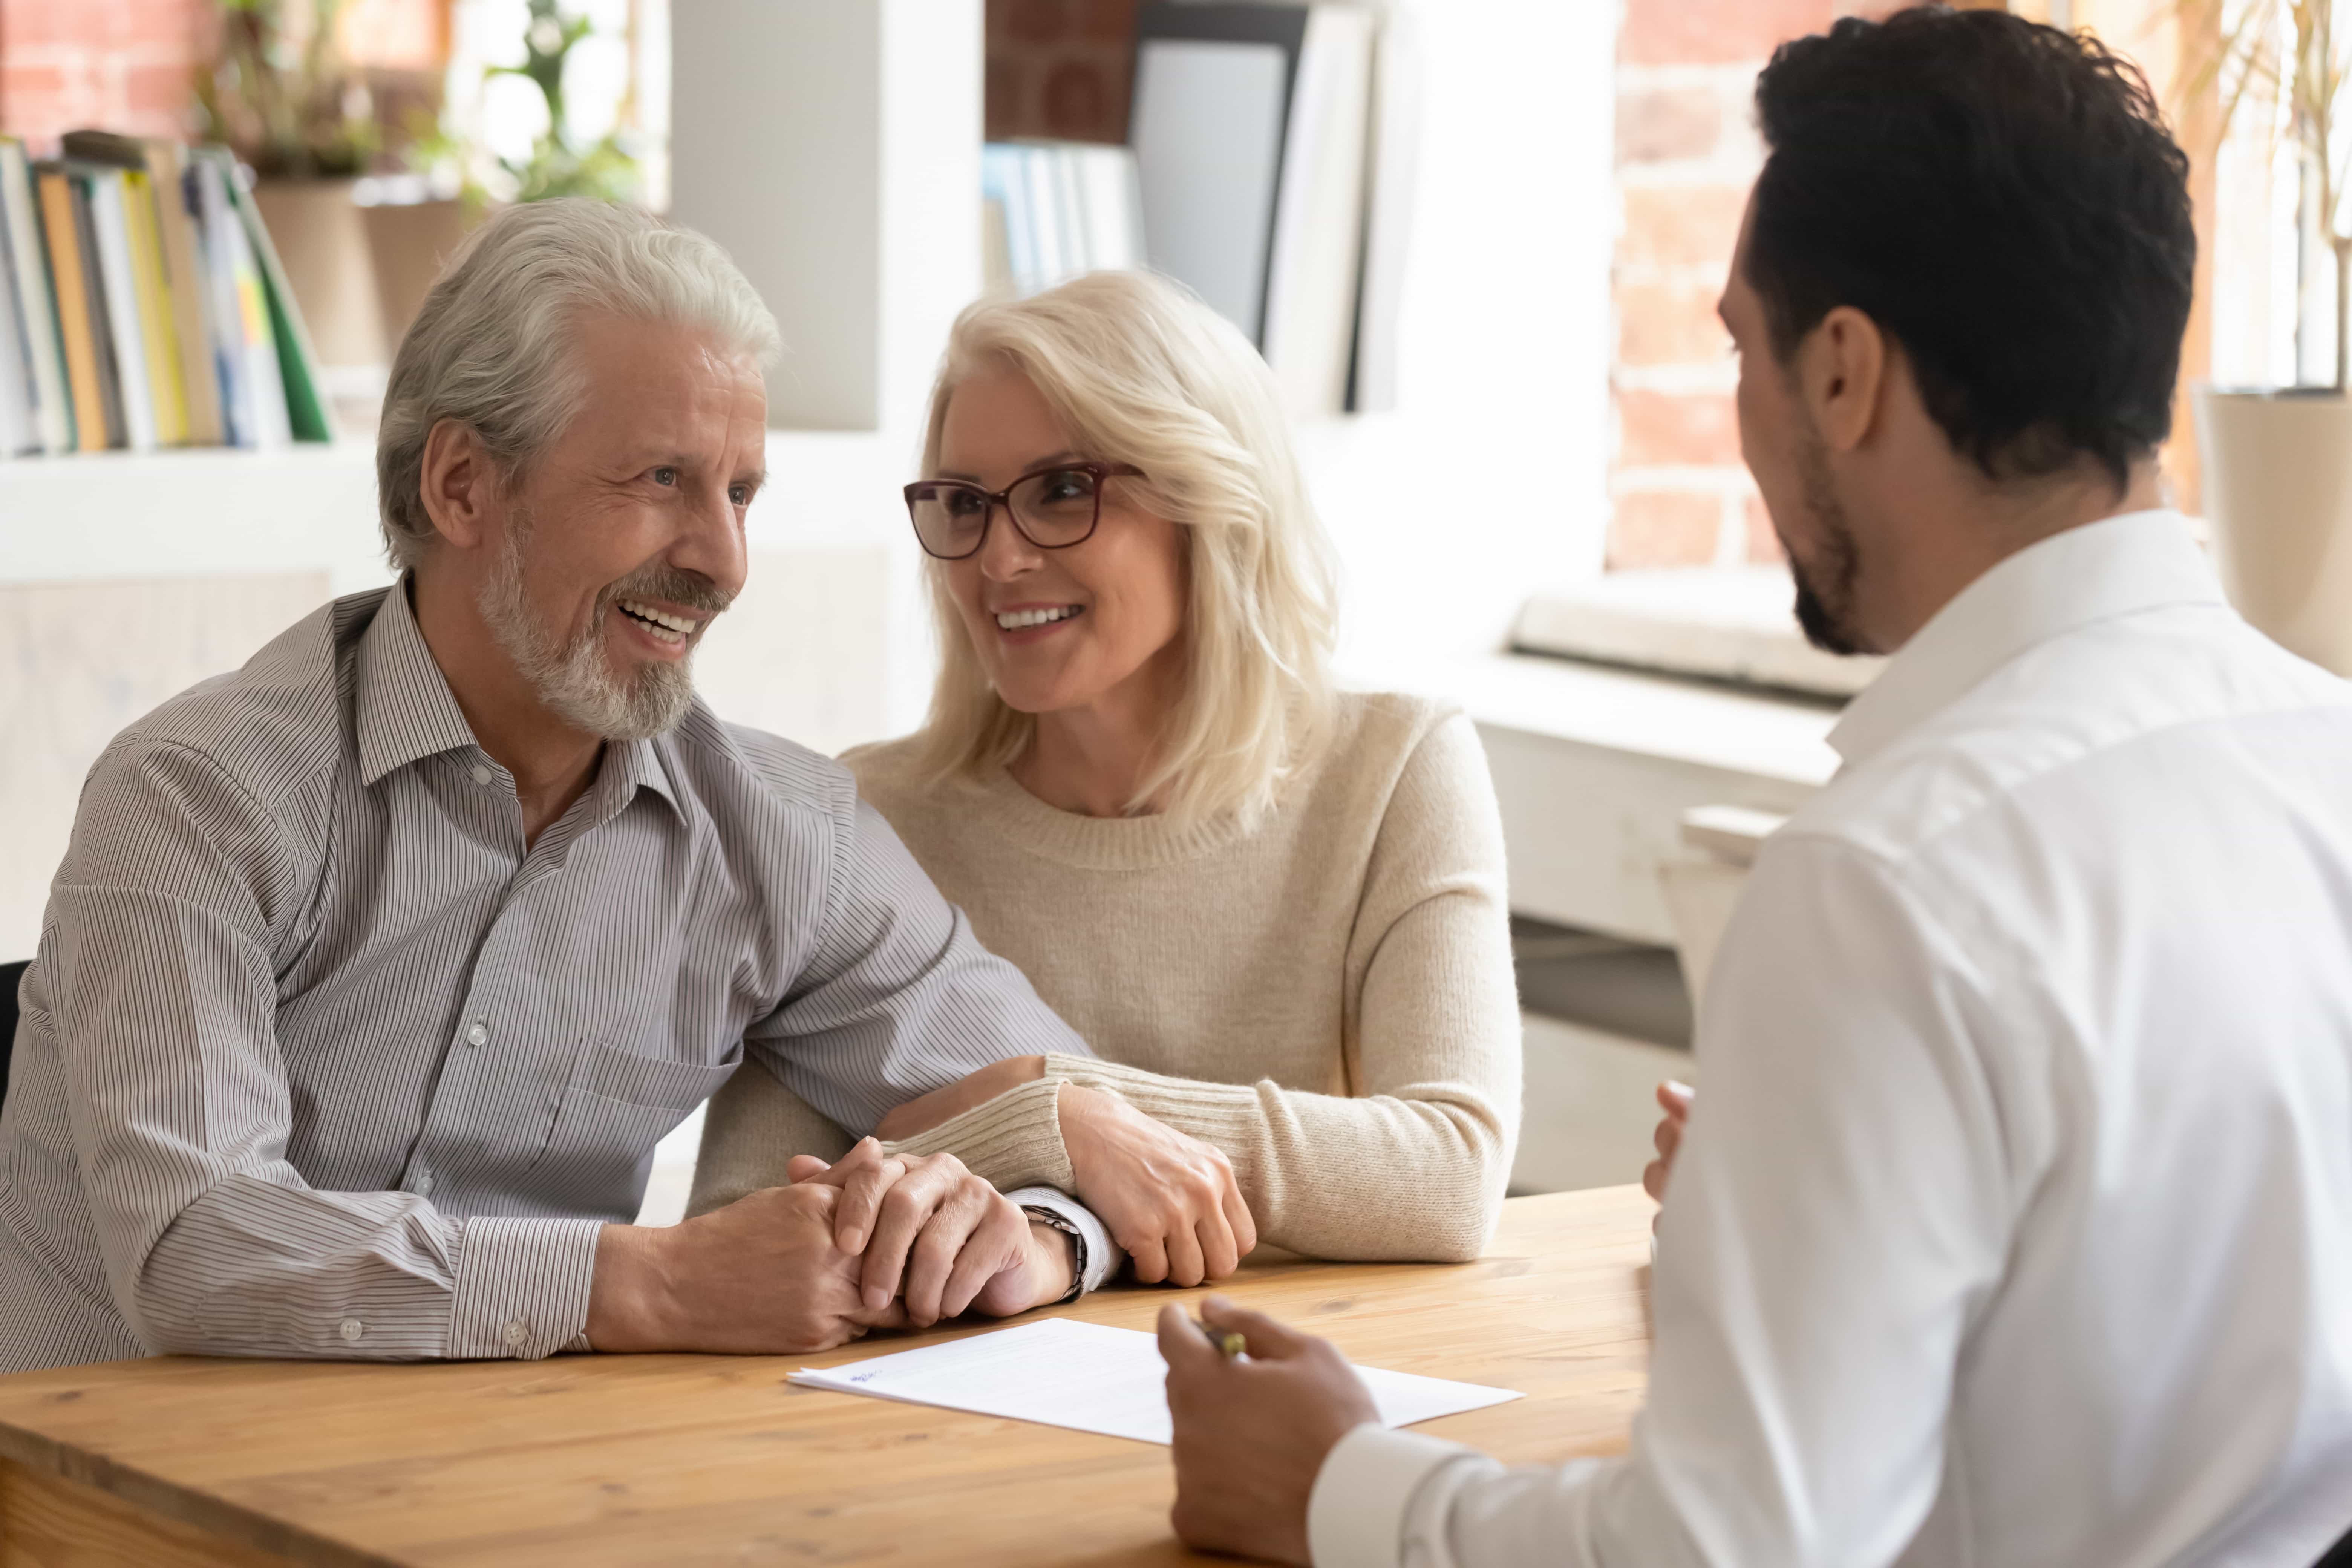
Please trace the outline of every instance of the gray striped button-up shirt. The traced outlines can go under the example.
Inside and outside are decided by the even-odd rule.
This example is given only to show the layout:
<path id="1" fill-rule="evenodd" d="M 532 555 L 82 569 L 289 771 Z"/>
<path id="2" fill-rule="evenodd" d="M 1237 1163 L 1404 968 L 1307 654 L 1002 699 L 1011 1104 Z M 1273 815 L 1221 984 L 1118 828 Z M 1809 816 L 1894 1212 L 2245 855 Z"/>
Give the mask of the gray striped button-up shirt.
<path id="1" fill-rule="evenodd" d="M 1007 1054 L 1085 1049 L 1013 967 L 984 952 L 836 764 L 775 737 L 723 724 L 701 705 L 656 741 L 608 744 L 593 785 L 527 849 L 511 777 L 477 744 L 398 588 L 342 598 L 283 634 L 244 668 L 173 699 L 119 736 L 90 772 L 29 976 L 0 1135 L 0 1372 L 163 1352 L 386 1358 L 538 1356 L 580 1342 L 599 1226 L 635 1215 L 656 1144 L 751 1055 L 845 1128 L 869 1129 L 887 1108 Z"/>

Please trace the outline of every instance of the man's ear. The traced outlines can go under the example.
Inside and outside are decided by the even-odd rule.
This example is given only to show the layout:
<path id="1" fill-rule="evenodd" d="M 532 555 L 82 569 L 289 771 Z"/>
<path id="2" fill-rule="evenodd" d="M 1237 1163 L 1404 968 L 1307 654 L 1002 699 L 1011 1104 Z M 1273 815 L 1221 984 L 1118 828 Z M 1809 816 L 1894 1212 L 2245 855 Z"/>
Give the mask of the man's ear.
<path id="1" fill-rule="evenodd" d="M 499 491 L 498 471 L 473 429 L 459 421 L 444 417 L 429 430 L 422 458 L 420 477 L 421 501 L 440 537 L 461 551 L 475 548 L 489 537 Z"/>
<path id="2" fill-rule="evenodd" d="M 1799 388 L 1821 438 L 1831 450 L 1843 452 L 1855 450 L 1868 439 L 1880 423 L 1880 405 L 1889 370 L 1889 345 L 1884 331 L 1867 314 L 1849 305 L 1832 309 L 1806 337 L 1798 357 Z"/>

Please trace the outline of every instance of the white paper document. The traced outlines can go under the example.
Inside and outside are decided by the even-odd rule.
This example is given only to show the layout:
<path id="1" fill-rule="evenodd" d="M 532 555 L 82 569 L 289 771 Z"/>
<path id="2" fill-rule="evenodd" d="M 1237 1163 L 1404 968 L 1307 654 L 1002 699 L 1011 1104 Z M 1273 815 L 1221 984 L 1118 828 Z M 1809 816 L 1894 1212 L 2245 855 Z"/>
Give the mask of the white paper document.
<path id="1" fill-rule="evenodd" d="M 1166 1367 L 1152 1334 L 1055 1317 L 1013 1328 L 827 1369 L 803 1368 L 788 1379 L 795 1384 L 1017 1419 L 1165 1445 L 1172 1438 L 1165 1390 Z M 1513 1391 L 1359 1366 L 1383 1424 L 1392 1428 L 1521 1398 Z"/>

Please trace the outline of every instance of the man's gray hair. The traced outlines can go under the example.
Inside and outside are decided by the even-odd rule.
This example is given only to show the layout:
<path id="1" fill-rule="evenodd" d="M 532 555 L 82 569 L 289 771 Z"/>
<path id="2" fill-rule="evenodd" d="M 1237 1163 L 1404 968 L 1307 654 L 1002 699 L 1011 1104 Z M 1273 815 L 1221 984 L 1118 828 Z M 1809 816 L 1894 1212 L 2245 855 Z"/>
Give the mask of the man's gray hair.
<path id="1" fill-rule="evenodd" d="M 470 427 L 510 484 L 566 429 L 585 390 L 573 350 L 575 324 L 583 315 L 601 313 L 677 323 L 708 331 L 726 350 L 767 363 L 781 347 L 775 319 L 740 272 L 714 241 L 632 207 L 573 198 L 516 205 L 491 217 L 455 252 L 397 350 L 382 413 L 377 456 L 381 524 L 393 564 L 404 570 L 417 563 L 436 534 L 420 493 L 426 438 L 437 421 L 453 418 Z"/>

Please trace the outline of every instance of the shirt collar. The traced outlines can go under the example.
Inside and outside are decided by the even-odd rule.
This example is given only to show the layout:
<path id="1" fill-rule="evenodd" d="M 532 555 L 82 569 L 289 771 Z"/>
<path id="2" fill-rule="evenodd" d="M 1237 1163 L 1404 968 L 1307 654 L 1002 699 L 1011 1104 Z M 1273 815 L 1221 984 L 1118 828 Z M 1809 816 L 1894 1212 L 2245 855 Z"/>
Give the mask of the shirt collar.
<path id="1" fill-rule="evenodd" d="M 1955 700 L 2011 658 L 2038 644 L 2101 621 L 2168 605 L 2225 603 L 2215 572 L 2181 515 L 2168 509 L 2123 514 L 2064 531 L 2005 558 L 1961 591 L 1895 654 L 1869 688 L 1851 702 L 1827 739 L 1848 767 L 1857 765 Z"/>
<path id="2" fill-rule="evenodd" d="M 410 601 L 410 579 L 404 576 L 388 591 L 358 650 L 355 703 L 356 733 L 363 785 L 372 786 L 384 775 L 416 760 L 478 744 L 417 626 Z"/>
<path id="3" fill-rule="evenodd" d="M 355 702 L 356 730 L 362 784 L 367 786 L 415 760 L 479 746 L 415 620 L 410 598 L 410 579 L 405 576 L 389 591 L 359 647 Z M 607 805 L 599 816 L 615 815 L 643 787 L 661 796 L 683 822 L 686 815 L 654 741 L 607 742 L 593 789 Z"/>

